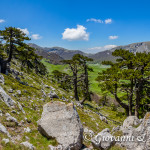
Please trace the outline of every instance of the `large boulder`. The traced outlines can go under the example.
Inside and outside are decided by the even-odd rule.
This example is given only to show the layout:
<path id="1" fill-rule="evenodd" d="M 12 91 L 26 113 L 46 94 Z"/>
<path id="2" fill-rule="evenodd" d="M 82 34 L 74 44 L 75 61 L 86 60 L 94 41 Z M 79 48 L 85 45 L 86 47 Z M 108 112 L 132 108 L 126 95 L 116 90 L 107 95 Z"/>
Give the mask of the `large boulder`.
<path id="1" fill-rule="evenodd" d="M 70 149 L 73 150 L 78 150 L 82 147 L 83 135 L 83 128 L 79 118 L 79 116 L 73 104 L 71 103 L 70 103 L 66 105 L 65 103 L 57 101 L 53 102 L 50 102 L 45 105 L 44 104 L 42 116 L 40 120 L 38 122 L 38 129 L 41 133 L 42 134 L 48 138 L 55 138 L 60 145 L 62 145 L 63 149 L 66 150 Z"/>
<path id="2" fill-rule="evenodd" d="M 0 85 L 0 101 L 1 99 L 4 103 L 5 102 L 6 105 L 10 107 L 11 106 L 13 106 L 16 102 L 13 100 L 11 98 L 4 90 Z"/>
<path id="3" fill-rule="evenodd" d="M 95 147 L 97 149 L 101 150 L 105 149 L 106 150 L 110 148 L 111 146 L 115 144 L 115 141 L 113 137 L 110 133 L 110 130 L 107 128 L 103 130 L 99 133 L 93 138 L 92 139 L 91 141 L 94 148 Z"/>

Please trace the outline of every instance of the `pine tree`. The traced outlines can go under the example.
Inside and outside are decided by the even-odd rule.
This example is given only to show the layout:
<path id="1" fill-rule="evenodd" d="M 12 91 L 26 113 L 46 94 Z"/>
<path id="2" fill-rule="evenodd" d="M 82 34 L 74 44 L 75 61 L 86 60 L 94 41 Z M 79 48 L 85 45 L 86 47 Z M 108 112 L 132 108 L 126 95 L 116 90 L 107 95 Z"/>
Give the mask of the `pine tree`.
<path id="1" fill-rule="evenodd" d="M 5 53 L 7 57 L 5 57 L 5 59 L 3 55 L 0 55 L 1 72 L 5 74 L 7 69 L 7 64 L 11 62 L 12 58 L 19 54 L 21 50 L 21 47 L 25 46 L 24 45 L 23 41 L 25 40 L 29 40 L 29 38 L 25 36 L 25 34 L 20 30 L 16 28 L 12 27 L 8 27 L 8 29 L 6 26 L 5 30 L 0 31 L 0 35 L 2 40 L 3 41 L 5 42 L 3 48 L 0 49 L 4 52 L 0 52 L 2 53 L 0 54 Z"/>
<path id="2" fill-rule="evenodd" d="M 89 83 L 89 78 L 88 71 L 92 71 L 92 68 L 88 67 L 87 61 L 92 61 L 92 59 L 87 57 L 80 54 L 75 54 L 72 58 L 71 60 L 63 60 L 64 63 L 69 65 L 69 67 L 72 73 L 73 84 L 74 92 L 74 96 L 77 101 L 79 101 L 79 93 L 82 93 L 84 97 L 84 98 L 81 103 L 84 103 L 85 100 L 90 100 Z M 72 85 L 72 82 L 71 83 Z M 79 90 L 80 89 L 82 90 Z"/>
<path id="3" fill-rule="evenodd" d="M 112 54 L 114 56 L 118 57 L 118 58 L 115 63 L 110 62 L 106 61 L 102 63 L 105 64 L 112 66 L 111 67 L 101 73 L 99 73 L 99 75 L 97 79 L 100 83 L 102 90 L 108 90 L 114 96 L 116 100 L 126 111 L 127 115 L 133 115 L 133 114 L 138 117 L 139 116 L 139 112 L 143 113 L 143 104 L 149 103 L 150 100 L 148 96 L 149 95 L 149 91 L 150 85 L 149 86 L 150 68 L 150 53 L 137 53 L 135 54 L 126 50 L 120 49 L 119 50 L 115 50 Z M 120 93 L 123 96 L 119 96 Z"/>
<path id="4" fill-rule="evenodd" d="M 26 40 L 30 40 L 21 30 L 13 27 L 7 27 L 9 28 L 5 28 L 5 30 L 0 31 L 1 38 L 4 43 L 5 44 L 0 44 L 0 59 L 1 73 L 3 73 L 5 74 L 7 69 L 7 65 L 13 60 L 11 59 L 17 59 L 21 62 L 22 66 L 23 67 L 27 67 L 27 71 L 28 70 L 34 69 L 36 73 L 41 73 L 39 74 L 45 75 L 47 72 L 46 68 L 41 61 L 42 57 L 37 55 L 35 51 L 37 51 L 36 50 L 25 43 L 23 42 Z"/>

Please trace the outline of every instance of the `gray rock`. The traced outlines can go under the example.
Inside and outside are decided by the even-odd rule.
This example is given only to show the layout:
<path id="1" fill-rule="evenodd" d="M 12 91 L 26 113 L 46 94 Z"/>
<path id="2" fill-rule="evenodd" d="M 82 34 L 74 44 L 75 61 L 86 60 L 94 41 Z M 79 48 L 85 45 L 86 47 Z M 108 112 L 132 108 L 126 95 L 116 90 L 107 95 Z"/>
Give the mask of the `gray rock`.
<path id="1" fill-rule="evenodd" d="M 3 114 L 1 110 L 0 111 L 0 116 L 3 116 Z"/>
<path id="2" fill-rule="evenodd" d="M 43 86 L 46 88 L 50 88 L 50 86 L 46 85 Z"/>
<path id="3" fill-rule="evenodd" d="M 120 130 L 120 126 L 116 126 L 118 127 L 113 127 L 112 132 L 115 132 Z"/>
<path id="4" fill-rule="evenodd" d="M 51 86 L 50 85 L 50 89 L 53 91 L 55 91 L 55 88 Z"/>
<path id="5" fill-rule="evenodd" d="M 9 139 L 3 139 L 1 140 L 5 142 L 5 144 L 9 143 Z"/>
<path id="6" fill-rule="evenodd" d="M 50 150 L 63 150 L 63 149 L 62 145 L 54 146 L 50 145 L 48 146 Z"/>
<path id="7" fill-rule="evenodd" d="M 24 128 L 24 130 L 26 133 L 30 133 L 31 131 L 32 130 L 28 127 L 26 128 Z"/>
<path id="8" fill-rule="evenodd" d="M 1 86 L 0 87 L 0 101 L 1 99 L 4 103 L 5 102 L 6 105 L 10 107 L 11 106 L 13 106 L 16 102 L 14 100 L 13 101 L 9 95 L 7 95 L 7 94 Z"/>
<path id="9" fill-rule="evenodd" d="M 17 92 L 17 94 L 21 95 L 21 91 L 19 90 L 15 91 Z"/>
<path id="10" fill-rule="evenodd" d="M 27 136 L 25 136 L 25 139 L 27 140 L 31 139 Z"/>
<path id="11" fill-rule="evenodd" d="M 10 136 L 10 135 L 6 128 L 5 129 L 5 125 L 4 127 L 0 122 L 0 132 L 4 133 L 5 135 L 6 133 L 9 138 Z"/>
<path id="12" fill-rule="evenodd" d="M 76 102 L 77 107 L 79 107 L 83 109 L 84 107 L 83 106 L 80 102 Z"/>
<path id="13" fill-rule="evenodd" d="M 24 115 L 25 113 L 25 112 L 21 104 L 18 102 L 18 106 L 20 110 L 21 110 Z"/>
<path id="14" fill-rule="evenodd" d="M 9 89 L 8 93 L 9 91 L 9 93 L 13 93 L 13 89 Z"/>
<path id="15" fill-rule="evenodd" d="M 45 99 L 43 98 L 39 99 L 42 101 L 45 101 Z"/>
<path id="16" fill-rule="evenodd" d="M 130 116 L 126 118 L 123 123 L 123 128 L 128 128 L 130 126 L 135 126 L 139 124 L 140 124 L 141 121 L 135 116 Z"/>
<path id="17" fill-rule="evenodd" d="M 46 97 L 47 96 L 44 90 L 42 88 L 41 92 L 43 93 L 42 97 Z"/>
<path id="18" fill-rule="evenodd" d="M 26 142 L 22 142 L 21 145 L 26 146 L 24 147 L 31 149 L 29 150 L 34 150 L 35 149 L 33 145 L 27 141 Z"/>
<path id="19" fill-rule="evenodd" d="M 10 112 L 16 114 L 18 113 L 14 110 L 13 110 Z"/>
<path id="20" fill-rule="evenodd" d="M 6 118 L 7 116 L 6 120 L 11 122 L 15 122 L 17 125 L 18 123 L 17 119 L 13 117 L 8 113 L 6 113 Z"/>
<path id="21" fill-rule="evenodd" d="M 0 83 L 4 84 L 5 80 L 4 81 L 4 77 L 1 73 L 0 76 Z"/>
<path id="22" fill-rule="evenodd" d="M 56 101 L 55 102 L 51 102 L 44 105 L 43 110 L 42 116 L 40 120 L 38 122 L 38 130 L 49 139 L 51 137 L 56 138 L 57 142 L 63 146 L 63 150 L 66 150 L 70 148 L 75 150 L 79 150 L 82 146 L 83 136 L 83 128 L 81 123 L 77 112 L 72 103 L 69 103 L 67 106 L 65 103 Z"/>
<path id="23" fill-rule="evenodd" d="M 113 137 L 110 133 L 109 129 L 107 128 L 103 130 L 99 133 L 93 138 L 92 139 L 91 141 L 93 146 L 94 147 L 101 150 L 105 149 L 106 150 L 110 148 L 111 146 L 115 144 L 115 141 Z"/>
<path id="24" fill-rule="evenodd" d="M 25 122 L 22 120 L 21 120 L 18 125 L 19 126 L 23 126 Z"/>
<path id="25" fill-rule="evenodd" d="M 59 98 L 59 96 L 53 91 L 52 91 L 49 93 L 49 97 L 52 98 Z"/>
<path id="26" fill-rule="evenodd" d="M 100 115 L 100 120 L 108 124 L 108 121 L 105 116 Z"/>
<path id="27" fill-rule="evenodd" d="M 125 147 L 129 150 L 150 150 L 150 112 L 148 112 L 145 116 L 141 124 L 136 128 L 132 127 L 131 125 L 134 125 L 135 124 L 134 120 L 137 120 L 137 118 L 134 119 L 133 117 L 131 120 L 131 122 L 127 122 L 127 119 L 123 127 L 127 127 L 126 128 L 122 128 L 122 129 L 124 136 L 128 137 L 130 136 L 134 137 L 134 140 L 132 141 L 127 140 L 127 141 L 120 142 L 120 145 Z M 127 124 L 130 125 L 130 127 L 126 126 Z M 135 123 L 137 124 L 137 122 Z"/>

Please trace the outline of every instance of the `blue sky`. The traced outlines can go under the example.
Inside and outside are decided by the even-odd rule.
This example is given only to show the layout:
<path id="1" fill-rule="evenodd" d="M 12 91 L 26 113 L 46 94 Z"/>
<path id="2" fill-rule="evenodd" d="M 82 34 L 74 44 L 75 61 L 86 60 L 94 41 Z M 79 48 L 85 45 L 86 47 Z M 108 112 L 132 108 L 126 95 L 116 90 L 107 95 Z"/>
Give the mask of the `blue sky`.
<path id="1" fill-rule="evenodd" d="M 46 47 L 60 46 L 69 49 L 78 49 L 82 50 L 86 52 L 93 53 L 107 49 L 113 47 L 117 45 L 124 45 L 136 42 L 146 41 L 150 41 L 150 13 L 149 9 L 150 5 L 150 0 L 0 0 L 0 30 L 4 29 L 4 27 L 13 26 L 21 29 L 30 36 L 32 40 L 30 42 Z"/>

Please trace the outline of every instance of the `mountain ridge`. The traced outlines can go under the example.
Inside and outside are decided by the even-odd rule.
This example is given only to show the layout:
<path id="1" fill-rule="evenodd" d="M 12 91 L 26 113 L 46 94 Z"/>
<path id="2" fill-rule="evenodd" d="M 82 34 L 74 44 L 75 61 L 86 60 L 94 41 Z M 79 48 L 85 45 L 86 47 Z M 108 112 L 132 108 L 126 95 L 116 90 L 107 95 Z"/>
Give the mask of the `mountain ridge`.
<path id="1" fill-rule="evenodd" d="M 78 54 L 80 54 L 91 58 L 95 61 L 93 62 L 101 62 L 105 60 L 114 61 L 115 61 L 115 57 L 113 55 L 112 57 L 112 52 L 117 49 L 125 49 L 135 53 L 138 52 L 150 52 L 150 41 L 145 41 L 147 42 L 143 42 L 131 43 L 132 44 L 118 46 L 109 50 L 100 51 L 100 52 L 94 54 L 82 52 L 81 50 L 70 50 L 60 47 L 53 47 L 47 48 L 49 47 L 41 47 L 35 44 L 32 43 L 28 44 L 32 47 L 36 48 L 38 51 L 37 53 L 45 58 L 46 58 L 45 56 L 47 53 L 47 56 L 51 57 L 51 62 L 53 62 L 52 58 L 56 59 L 57 58 L 58 60 L 58 64 L 61 60 L 66 59 L 71 59 L 73 55 Z M 53 58 L 54 53 L 57 57 L 54 57 Z M 40 52 L 43 51 L 44 55 Z M 47 59 L 49 59 L 48 57 Z"/>

